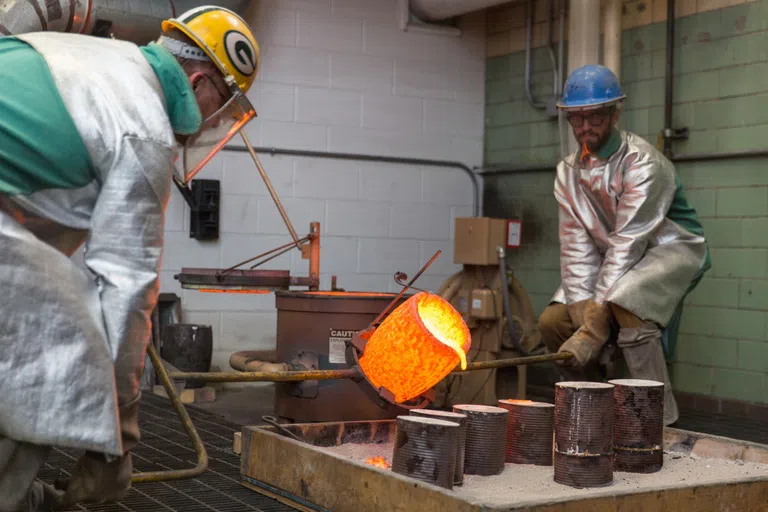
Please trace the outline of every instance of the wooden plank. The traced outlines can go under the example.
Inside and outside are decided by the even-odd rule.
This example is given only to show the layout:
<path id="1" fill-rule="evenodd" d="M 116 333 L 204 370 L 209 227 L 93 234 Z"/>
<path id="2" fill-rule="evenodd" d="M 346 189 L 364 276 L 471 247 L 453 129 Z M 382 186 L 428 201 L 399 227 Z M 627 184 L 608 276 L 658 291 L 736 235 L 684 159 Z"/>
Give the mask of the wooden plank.
<path id="1" fill-rule="evenodd" d="M 242 449 L 241 441 L 242 439 L 242 433 L 240 432 L 235 432 L 233 438 L 233 450 L 232 448 L 233 453 L 238 454 L 236 455 L 241 455 Z"/>
<path id="2" fill-rule="evenodd" d="M 457 499 L 439 487 L 415 481 L 409 478 L 314 449 L 310 445 L 293 440 L 261 428 L 245 427 L 243 431 L 244 439 L 241 473 L 255 480 L 283 490 L 289 494 L 336 512 L 357 512 L 363 510 L 370 512 L 411 512 L 415 510 L 422 512 L 482 512 L 484 508 Z"/>

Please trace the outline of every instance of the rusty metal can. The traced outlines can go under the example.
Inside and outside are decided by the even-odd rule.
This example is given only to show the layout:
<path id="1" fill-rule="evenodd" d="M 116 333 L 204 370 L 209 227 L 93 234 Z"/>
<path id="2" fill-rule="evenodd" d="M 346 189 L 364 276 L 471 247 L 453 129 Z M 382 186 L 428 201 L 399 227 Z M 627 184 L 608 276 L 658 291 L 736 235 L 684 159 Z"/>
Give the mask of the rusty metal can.
<path id="1" fill-rule="evenodd" d="M 469 474 L 487 476 L 499 474 L 504 471 L 505 455 L 507 410 L 499 407 L 470 404 L 463 404 L 453 406 L 453 411 L 467 416 L 467 428 L 464 467 L 464 473 Z"/>
<path id="2" fill-rule="evenodd" d="M 545 466 L 552 466 L 553 460 L 554 404 L 526 400 L 498 400 L 498 406 L 509 411 L 507 419 L 505 457 L 507 463 L 540 465 Z"/>
<path id="3" fill-rule="evenodd" d="M 412 409 L 409 414 L 421 417 L 432 417 L 443 420 L 458 423 L 459 427 L 456 455 L 456 465 L 453 485 L 459 486 L 463 484 L 464 476 L 464 463 L 466 439 L 466 423 L 467 419 L 466 415 L 447 411 L 426 409 Z"/>
<path id="4" fill-rule="evenodd" d="M 459 427 L 458 423 L 428 417 L 408 416 L 397 416 L 396 421 L 396 435 L 392 466 L 392 471 L 413 478 L 434 484 L 452 490 L 454 480 Z"/>
<path id="5" fill-rule="evenodd" d="M 558 382 L 555 387 L 555 402 L 554 419 L 555 435 L 554 458 L 554 480 L 558 483 L 578 488 L 607 486 L 613 482 L 613 411 L 614 401 L 612 384 L 592 382 Z"/>
<path id="6" fill-rule="evenodd" d="M 614 452 L 613 467 L 614 471 L 641 473 L 652 473 L 660 470 L 663 465 L 663 428 L 664 382 L 636 379 L 617 379 L 608 382 L 614 385 L 614 433 L 613 448 Z"/>

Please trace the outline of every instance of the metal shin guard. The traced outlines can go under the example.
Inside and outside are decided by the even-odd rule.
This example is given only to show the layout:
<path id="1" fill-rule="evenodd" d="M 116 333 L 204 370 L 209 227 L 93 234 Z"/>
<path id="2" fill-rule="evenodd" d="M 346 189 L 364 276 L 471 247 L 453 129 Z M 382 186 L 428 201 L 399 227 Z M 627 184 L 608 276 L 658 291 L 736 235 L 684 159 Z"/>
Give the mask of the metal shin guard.
<path id="1" fill-rule="evenodd" d="M 652 380 L 665 383 L 664 415 L 664 426 L 675 423 L 679 416 L 677 405 L 673 393 L 665 362 L 662 344 L 662 333 L 656 324 L 647 323 L 643 326 L 638 328 L 628 328 L 620 329 L 618 337 L 617 344 L 621 350 L 632 378 Z"/>

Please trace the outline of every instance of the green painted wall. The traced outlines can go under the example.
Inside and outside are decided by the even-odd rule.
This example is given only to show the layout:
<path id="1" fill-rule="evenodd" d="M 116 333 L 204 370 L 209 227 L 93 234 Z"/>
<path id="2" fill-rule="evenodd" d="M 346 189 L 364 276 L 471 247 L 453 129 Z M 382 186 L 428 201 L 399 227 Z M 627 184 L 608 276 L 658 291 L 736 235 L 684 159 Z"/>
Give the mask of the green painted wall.
<path id="1" fill-rule="evenodd" d="M 679 390 L 718 397 L 768 403 L 768 158 L 680 164 L 676 165 L 691 202 L 700 215 L 713 251 L 713 268 L 688 300 L 672 367 L 674 386 Z M 676 153 L 737 151 L 768 148 L 768 0 L 677 18 L 674 125 L 691 129 L 690 140 L 675 143 Z M 556 202 L 552 196 L 554 165 L 558 156 L 557 125 L 527 104 L 523 83 L 524 52 L 488 59 L 485 167 L 521 167 L 536 164 L 551 165 L 551 170 L 522 172 L 486 177 L 485 204 L 486 215 L 522 218 L 524 246 L 511 256 L 511 262 L 540 313 L 559 282 Z M 663 125 L 665 24 L 659 23 L 624 31 L 622 44 L 622 80 L 628 99 L 621 125 L 654 143 Z M 552 76 L 547 55 L 542 48 L 534 50 L 533 93 L 538 100 L 551 93 Z"/>

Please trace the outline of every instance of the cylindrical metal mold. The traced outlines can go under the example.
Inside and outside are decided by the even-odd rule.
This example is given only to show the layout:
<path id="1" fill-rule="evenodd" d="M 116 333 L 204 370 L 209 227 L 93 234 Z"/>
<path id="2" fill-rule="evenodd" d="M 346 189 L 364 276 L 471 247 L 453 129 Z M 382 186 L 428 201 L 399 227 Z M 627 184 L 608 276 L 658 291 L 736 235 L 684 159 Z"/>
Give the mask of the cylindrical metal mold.
<path id="1" fill-rule="evenodd" d="M 660 470 L 663 465 L 663 427 L 664 382 L 636 379 L 617 379 L 608 382 L 614 385 L 614 434 L 613 445 L 614 455 L 613 470 L 637 473 L 652 473 Z"/>
<path id="2" fill-rule="evenodd" d="M 209 372 L 212 360 L 213 342 L 212 326 L 192 324 L 170 324 L 163 327 L 160 352 L 162 358 L 175 367 L 184 372 Z M 204 386 L 205 382 L 187 382 L 185 388 L 198 388 Z"/>
<path id="3" fill-rule="evenodd" d="M 317 354 L 319 370 L 334 370 L 348 368 L 345 357 L 345 340 L 351 340 L 353 333 L 367 327 L 397 295 L 388 293 L 337 292 L 276 291 L 277 324 L 276 339 L 277 361 L 288 363 L 301 352 Z M 319 381 L 314 389 L 292 383 L 277 383 L 275 391 L 275 411 L 278 416 L 299 422 L 354 421 L 392 419 L 403 413 L 403 409 L 394 405 L 381 407 L 366 394 L 360 384 L 348 379 Z M 406 295 L 396 305 L 407 299 L 411 295 Z"/>
<path id="4" fill-rule="evenodd" d="M 505 461 L 509 463 L 551 466 L 553 462 L 554 404 L 525 400 L 498 400 L 498 406 L 509 411 L 507 419 L 506 436 Z"/>
<path id="5" fill-rule="evenodd" d="M 466 425 L 467 419 L 466 415 L 447 411 L 424 409 L 412 409 L 409 414 L 421 417 L 432 417 L 459 424 L 459 428 L 456 455 L 456 463 L 454 479 L 454 485 L 462 485 L 464 477 L 464 464 L 466 440 Z"/>
<path id="6" fill-rule="evenodd" d="M 454 478 L 456 459 L 456 450 L 460 427 L 458 423 L 428 417 L 406 416 L 398 416 L 396 420 L 396 438 L 391 471 L 407 476 L 434 484 L 452 490 Z"/>
<path id="7" fill-rule="evenodd" d="M 558 382 L 555 387 L 555 404 L 554 419 L 555 435 L 554 458 L 554 478 L 555 482 L 577 488 L 607 486 L 613 482 L 612 466 L 613 462 L 613 384 L 589 382 Z"/>
<path id="8" fill-rule="evenodd" d="M 467 416 L 467 426 L 464 468 L 464 473 L 485 476 L 500 474 L 504 469 L 505 460 L 506 426 L 508 411 L 499 407 L 470 404 L 462 404 L 453 406 L 453 411 Z"/>

